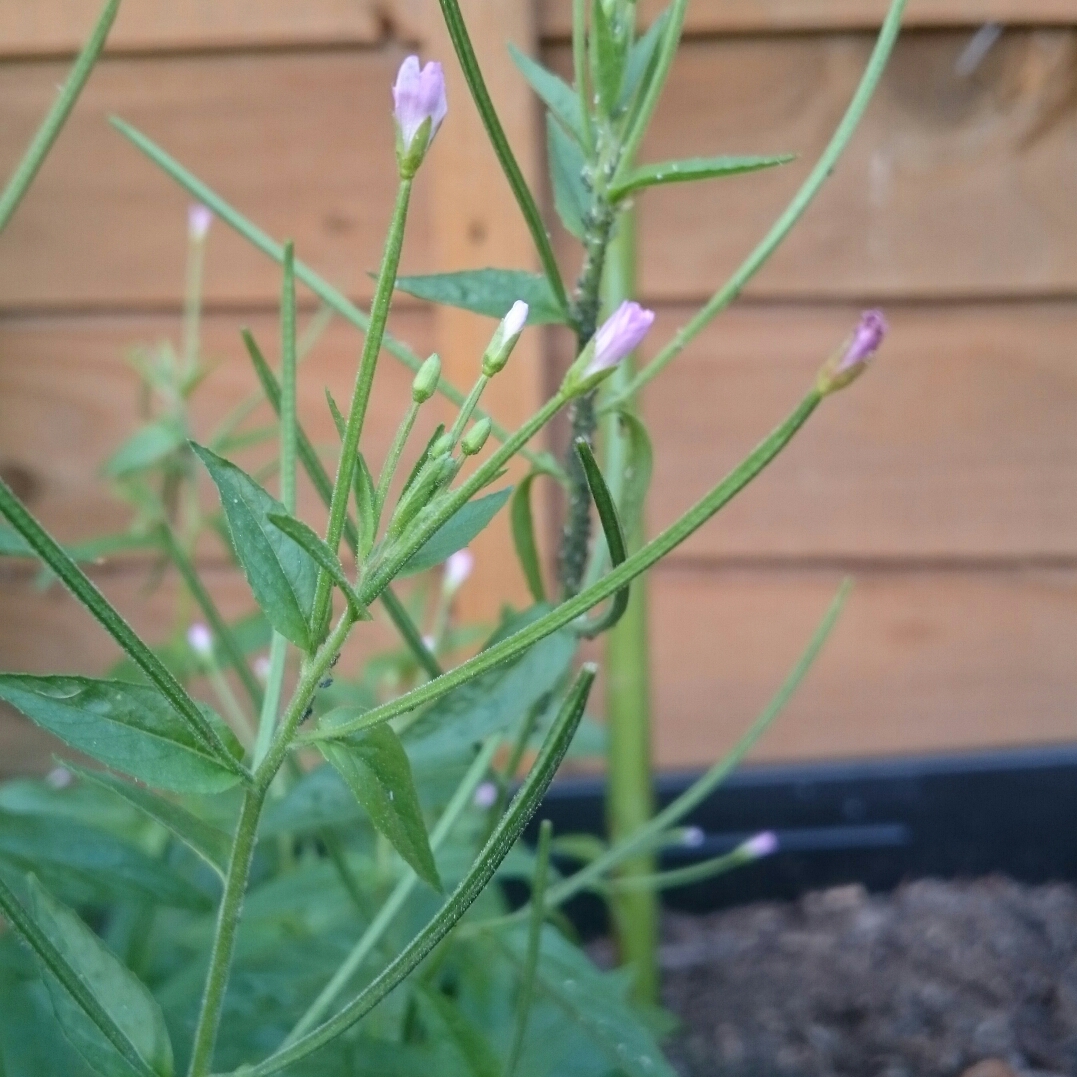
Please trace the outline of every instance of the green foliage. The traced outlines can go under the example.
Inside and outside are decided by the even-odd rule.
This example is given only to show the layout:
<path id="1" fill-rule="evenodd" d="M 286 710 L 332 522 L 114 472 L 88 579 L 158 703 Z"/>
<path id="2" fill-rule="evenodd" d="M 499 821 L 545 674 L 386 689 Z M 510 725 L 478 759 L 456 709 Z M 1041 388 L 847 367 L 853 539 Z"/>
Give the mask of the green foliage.
<path id="1" fill-rule="evenodd" d="M 516 301 L 521 299 L 529 304 L 528 324 L 563 323 L 567 318 L 559 307 L 545 277 L 525 271 L 501 269 L 478 269 L 419 276 L 400 277 L 396 283 L 397 289 L 415 297 L 501 319 Z"/>
<path id="2" fill-rule="evenodd" d="M 512 60 L 553 116 L 561 123 L 577 142 L 583 143 L 583 119 L 579 97 L 561 78 L 522 52 L 510 43 L 508 47 Z"/>
<path id="3" fill-rule="evenodd" d="M 642 166 L 632 171 L 620 182 L 612 186 L 608 193 L 611 200 L 616 201 L 638 190 L 653 186 L 736 175 L 771 168 L 794 160 L 794 155 L 773 156 L 720 157 L 691 158 Z"/>
<path id="4" fill-rule="evenodd" d="M 545 603 L 547 598 L 543 581 L 538 546 L 536 540 L 531 502 L 531 488 L 539 473 L 531 472 L 515 487 L 510 508 L 512 531 L 515 549 L 531 593 L 536 603 Z"/>
<path id="5" fill-rule="evenodd" d="M 578 144 L 568 137 L 560 124 L 548 116 L 547 131 L 547 144 L 551 181 L 557 213 L 567 231 L 581 241 L 586 235 L 585 220 L 590 203 L 590 196 L 584 182 L 586 163 Z"/>
<path id="6" fill-rule="evenodd" d="M 444 524 L 436 531 L 416 553 L 412 555 L 397 574 L 403 577 L 427 570 L 443 562 L 454 553 L 468 545 L 489 523 L 513 493 L 510 487 L 465 504 Z"/>

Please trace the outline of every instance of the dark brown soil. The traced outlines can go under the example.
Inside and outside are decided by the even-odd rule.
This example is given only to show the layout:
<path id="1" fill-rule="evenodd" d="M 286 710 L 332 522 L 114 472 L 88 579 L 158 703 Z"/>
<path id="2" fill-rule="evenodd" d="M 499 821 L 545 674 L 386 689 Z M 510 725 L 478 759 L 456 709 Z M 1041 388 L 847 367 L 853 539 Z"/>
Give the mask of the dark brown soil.
<path id="1" fill-rule="evenodd" d="M 701 917 L 669 915 L 661 955 L 666 1005 L 683 1019 L 684 1029 L 670 1050 L 676 1066 L 691 1077 L 958 1077 L 980 1062 L 976 1074 L 1077 1074 L 1077 889 L 1067 885 L 1028 887 L 1000 878 L 958 883 L 925 881 L 909 884 L 890 895 L 869 895 L 859 886 L 814 893 L 793 904 L 762 904 Z"/>

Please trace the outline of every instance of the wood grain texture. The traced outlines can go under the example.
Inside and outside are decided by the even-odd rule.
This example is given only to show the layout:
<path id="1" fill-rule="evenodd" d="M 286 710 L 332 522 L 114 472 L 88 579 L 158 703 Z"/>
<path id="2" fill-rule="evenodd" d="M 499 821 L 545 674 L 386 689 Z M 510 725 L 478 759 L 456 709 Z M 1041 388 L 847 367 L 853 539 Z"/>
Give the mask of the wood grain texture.
<path id="1" fill-rule="evenodd" d="M 887 0 L 695 0 L 689 5 L 685 27 L 689 35 L 875 28 L 880 25 L 888 6 Z M 1077 22 L 1077 10 L 1071 0 L 909 0 L 902 23 L 909 27 L 964 26 L 975 27 L 989 21 L 1019 25 L 1042 24 L 1046 25 L 1069 24 Z M 567 39 L 571 33 L 571 0 L 539 0 L 539 19 L 544 36 Z M 641 21 L 649 24 L 666 5 L 664 0 L 639 0 Z"/>
<path id="2" fill-rule="evenodd" d="M 529 234 L 511 190 L 495 156 L 439 18 L 430 23 L 432 53 L 450 58 L 445 67 L 452 112 L 425 165 L 435 180 L 432 200 L 433 232 L 439 268 L 448 271 L 491 266 L 524 269 L 537 269 L 537 259 Z M 508 39 L 526 52 L 534 53 L 534 29 L 530 5 L 496 0 L 463 0 L 461 7 L 490 94 L 522 172 L 534 190 L 540 177 L 539 119 L 534 99 L 510 60 L 504 44 Z M 507 509 L 471 545 L 476 557 L 475 578 L 459 599 L 465 616 L 494 619 L 503 601 L 528 602 L 528 590 L 513 553 Z M 521 337 L 506 368 L 489 382 L 482 401 L 512 429 L 518 426 L 541 405 L 544 380 L 541 330 L 531 329 Z M 468 389 L 478 377 L 481 357 L 497 324 L 491 319 L 439 306 L 434 312 L 437 346 L 447 378 Z M 536 531 L 544 534 L 542 502 L 535 497 Z M 521 462 L 516 462 L 505 482 L 515 482 L 527 471 Z M 455 419 L 455 411 L 446 411 L 447 426 Z"/>
<path id="3" fill-rule="evenodd" d="M 887 312 L 892 329 L 873 367 L 852 387 L 826 401 L 783 455 L 726 509 L 687 542 L 676 556 L 711 558 L 1014 559 L 1072 559 L 1077 558 L 1077 360 L 1077 303 L 1050 302 L 969 306 L 897 306 Z M 824 359 L 847 337 L 859 314 L 856 308 L 749 306 L 726 311 L 646 390 L 644 408 L 655 444 L 656 468 L 649 506 L 651 532 L 668 525 L 737 463 L 798 401 Z M 647 349 L 653 353 L 691 313 L 686 307 L 663 308 Z"/>
<path id="4" fill-rule="evenodd" d="M 97 69 L 55 149 L 0 243 L 0 308 L 109 306 L 126 308 L 174 306 L 181 300 L 187 195 L 105 122 L 114 113 L 134 124 L 273 237 L 294 239 L 298 256 L 344 290 L 366 299 L 373 292 L 368 273 L 377 267 L 395 193 L 396 177 L 390 89 L 404 51 L 393 48 L 377 52 L 279 53 L 104 59 Z M 0 64 L 0 174 L 6 174 L 20 156 L 66 67 L 54 62 Z M 280 269 L 228 229 L 219 225 L 210 235 L 206 279 L 207 301 L 219 304 L 276 304 Z M 420 177 L 402 264 L 405 273 L 430 270 L 426 180 Z"/>
<path id="5" fill-rule="evenodd" d="M 421 17 L 421 0 L 277 0 L 129 0 L 121 8 L 107 45 L 110 52 L 289 46 L 373 44 L 393 36 L 414 40 Z M 53 55 L 76 52 L 102 6 L 99 0 L 7 0 L 0 8 L 0 55 Z"/>
<path id="6" fill-rule="evenodd" d="M 860 573 L 844 614 L 813 671 L 752 758 L 761 759 L 835 758 L 984 748 L 1073 741 L 1077 709 L 1077 671 L 1072 658 L 1072 642 L 1077 636 L 1077 574 L 1070 572 L 956 573 Z M 838 573 L 712 573 L 670 567 L 654 572 L 649 593 L 653 628 L 657 759 L 662 767 L 699 766 L 727 751 L 777 689 L 801 651 L 837 588 Z"/>
<path id="7" fill-rule="evenodd" d="M 179 319 L 162 316 L 0 320 L 0 469 L 27 498 L 28 504 L 58 536 L 70 542 L 124 526 L 130 513 L 100 479 L 100 466 L 138 425 L 138 380 L 126 357 L 134 346 L 179 339 Z M 278 362 L 278 328 L 275 316 L 221 315 L 208 318 L 204 325 L 204 355 L 220 363 L 194 399 L 195 438 L 208 439 L 222 418 L 257 385 L 238 330 L 249 324 L 271 362 Z M 300 418 L 332 469 L 338 442 L 324 396 L 327 386 L 343 408 L 349 401 L 362 340 L 358 332 L 338 321 L 334 322 L 299 371 Z M 363 444 L 373 467 L 378 467 L 410 398 L 411 373 L 390 355 L 384 355 L 374 384 L 378 407 L 371 409 Z M 412 310 L 393 320 L 395 328 L 418 348 L 429 350 L 432 336 L 429 315 Z M 300 509 L 308 519 L 322 519 L 321 505 L 305 480 L 300 479 Z M 264 447 L 237 454 L 237 462 L 252 469 L 273 454 Z M 435 416 L 422 414 L 408 457 L 418 452 Z M 261 427 L 272 418 L 264 405 L 245 428 Z M 206 506 L 216 504 L 210 483 L 205 486 Z"/>
<path id="8" fill-rule="evenodd" d="M 1067 239 L 1077 230 L 1077 40 L 1070 30 L 1007 31 L 975 71 L 965 78 L 955 68 L 969 35 L 951 32 L 911 32 L 901 38 L 877 94 L 834 174 L 787 241 L 748 288 L 754 296 L 834 299 L 844 297 L 908 298 L 1072 294 L 1077 288 L 1077 264 Z M 710 296 L 764 236 L 808 173 L 848 104 L 872 47 L 870 34 L 825 35 L 728 38 L 689 41 L 679 54 L 640 159 L 652 161 L 718 153 L 797 153 L 797 162 L 763 173 L 655 189 L 640 197 L 641 291 L 652 300 Z M 555 48 L 546 57 L 564 74 L 571 63 L 567 48 Z M 578 245 L 560 233 L 565 264 L 575 266 Z"/>

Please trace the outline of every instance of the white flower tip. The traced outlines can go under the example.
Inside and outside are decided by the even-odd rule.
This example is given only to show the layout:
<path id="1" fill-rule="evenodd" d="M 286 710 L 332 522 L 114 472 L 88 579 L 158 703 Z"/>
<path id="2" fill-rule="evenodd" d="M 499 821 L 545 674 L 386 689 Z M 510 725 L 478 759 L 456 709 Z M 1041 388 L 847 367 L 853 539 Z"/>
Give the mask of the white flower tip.
<path id="1" fill-rule="evenodd" d="M 474 555 L 465 547 L 451 555 L 445 563 L 444 587 L 449 591 L 455 591 L 467 580 L 474 568 Z"/>
<path id="2" fill-rule="evenodd" d="M 187 634 L 187 642 L 192 651 L 204 658 L 211 656 L 213 652 L 213 637 L 208 627 L 200 622 L 196 622 L 189 627 Z"/>
<path id="3" fill-rule="evenodd" d="M 505 338 L 518 336 L 523 330 L 526 324 L 529 313 L 529 306 L 524 300 L 516 300 L 503 320 Z"/>
<path id="4" fill-rule="evenodd" d="M 760 859 L 774 854 L 779 849 L 779 840 L 776 834 L 770 830 L 757 834 L 740 845 L 739 850 L 743 855 L 752 859 Z"/>
<path id="5" fill-rule="evenodd" d="M 64 766 L 58 766 L 49 771 L 45 778 L 46 784 L 55 789 L 63 789 L 69 787 L 73 781 L 73 773 Z"/>
<path id="6" fill-rule="evenodd" d="M 261 681 L 267 681 L 269 676 L 271 665 L 269 657 L 264 655 L 256 657 L 253 665 L 255 674 Z"/>
<path id="7" fill-rule="evenodd" d="M 423 645 L 428 652 L 434 653 L 436 649 L 436 644 L 437 642 L 434 636 L 430 635 L 422 635 L 422 641 Z"/>
<path id="8" fill-rule="evenodd" d="M 473 799 L 473 802 L 476 807 L 483 809 L 488 809 L 496 803 L 498 793 L 496 785 L 492 782 L 483 782 L 476 788 Z"/>
<path id="9" fill-rule="evenodd" d="M 400 131 L 401 141 L 405 152 L 409 151 L 418 130 L 428 118 L 431 122 L 427 147 L 447 114 L 447 102 L 443 71 L 440 63 L 429 62 L 421 68 L 418 56 L 407 56 L 401 66 L 393 88 L 394 116 Z"/>
<path id="10" fill-rule="evenodd" d="M 706 838 L 705 831 L 701 828 L 697 826 L 689 826 L 684 828 L 681 838 L 682 845 L 689 848 L 697 848 L 703 845 Z"/>
<path id="11" fill-rule="evenodd" d="M 194 204 L 189 207 L 188 214 L 188 230 L 191 238 L 198 241 L 204 240 L 213 222 L 213 212 L 203 204 Z"/>

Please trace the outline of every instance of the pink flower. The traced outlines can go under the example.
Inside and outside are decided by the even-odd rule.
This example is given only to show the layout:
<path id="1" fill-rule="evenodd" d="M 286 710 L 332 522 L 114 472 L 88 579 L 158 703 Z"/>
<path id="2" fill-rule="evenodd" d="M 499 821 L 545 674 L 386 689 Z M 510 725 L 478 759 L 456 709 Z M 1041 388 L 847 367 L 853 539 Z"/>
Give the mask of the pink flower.
<path id="1" fill-rule="evenodd" d="M 474 566 L 474 556 L 468 549 L 464 548 L 452 554 L 446 561 L 443 583 L 444 589 L 449 592 L 454 592 L 469 578 Z"/>
<path id="2" fill-rule="evenodd" d="M 187 634 L 187 641 L 192 651 L 200 657 L 207 658 L 212 655 L 214 646 L 212 634 L 207 626 L 197 621 L 189 627 Z"/>
<path id="3" fill-rule="evenodd" d="M 655 319 L 655 313 L 632 301 L 624 301 L 596 332 L 594 340 L 594 354 L 583 375 L 587 377 L 612 367 L 633 351 L 642 341 L 650 329 Z"/>
<path id="4" fill-rule="evenodd" d="M 863 312 L 849 345 L 836 367 L 836 373 L 841 374 L 853 368 L 870 362 L 885 337 L 888 327 L 881 311 L 873 309 Z"/>
<path id="5" fill-rule="evenodd" d="M 483 782 L 476 788 L 473 799 L 475 806 L 481 809 L 487 809 L 491 807 L 497 802 L 498 792 L 496 785 L 492 782 Z"/>
<path id="6" fill-rule="evenodd" d="M 770 830 L 756 835 L 741 844 L 736 851 L 743 856 L 752 860 L 759 859 L 772 855 L 778 850 L 779 842 L 777 835 Z"/>
<path id="7" fill-rule="evenodd" d="M 413 55 L 406 58 L 401 66 L 393 89 L 394 107 L 394 116 L 400 136 L 403 151 L 406 155 L 411 149 L 413 140 L 426 119 L 431 121 L 426 146 L 421 147 L 423 152 L 427 148 L 447 114 L 447 101 L 442 66 L 436 62 L 429 62 L 420 69 L 419 58 Z"/>
<path id="8" fill-rule="evenodd" d="M 191 239 L 199 242 L 205 239 L 212 224 L 214 217 L 212 211 L 203 204 L 192 204 L 188 210 L 188 229 Z"/>

